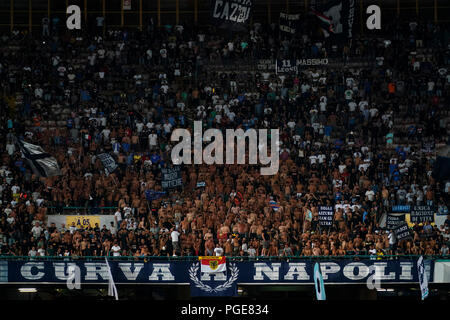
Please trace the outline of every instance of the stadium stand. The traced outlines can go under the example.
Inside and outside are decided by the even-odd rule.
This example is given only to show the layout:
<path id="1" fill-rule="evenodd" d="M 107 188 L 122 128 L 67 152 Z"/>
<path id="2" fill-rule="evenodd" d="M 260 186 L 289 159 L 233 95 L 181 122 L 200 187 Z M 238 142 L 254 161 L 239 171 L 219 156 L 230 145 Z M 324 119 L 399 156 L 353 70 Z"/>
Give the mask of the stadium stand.
<path id="1" fill-rule="evenodd" d="M 143 32 L 108 30 L 103 34 L 51 32 L 47 35 L 5 33 L 0 37 L 1 127 L 0 243 L 2 256 L 187 256 L 210 255 L 220 252 L 227 256 L 449 255 L 450 219 L 448 212 L 450 181 L 434 179 L 432 173 L 437 149 L 448 142 L 449 126 L 450 49 L 448 24 L 394 22 L 383 30 L 384 37 L 357 37 L 351 47 L 347 41 L 336 44 L 313 33 L 307 25 L 292 39 L 284 38 L 276 25 L 254 24 L 247 34 L 226 34 L 212 27 L 200 29 L 187 25 L 148 27 Z M 171 133 L 175 128 L 192 128 L 193 120 L 202 120 L 204 128 L 280 128 L 280 171 L 274 176 L 261 176 L 256 165 L 183 165 L 183 186 L 150 203 L 145 196 L 145 190 L 161 190 L 161 168 L 170 163 Z M 448 217 L 443 224 L 413 224 L 411 239 L 396 241 L 392 231 L 383 226 L 390 208 L 397 205 L 433 205 L 439 214 Z M 59 176 L 44 178 L 32 171 L 15 142 L 17 138 L 38 145 L 57 159 L 62 172 Z M 47 215 L 81 211 L 87 214 L 115 214 L 115 224 L 79 229 L 73 226 L 47 225 Z M 260 61 L 300 59 L 329 59 L 328 66 L 303 66 L 298 73 L 280 73 L 259 68 Z M 319 205 L 333 205 L 335 209 L 333 223 L 329 228 L 319 225 Z M 115 171 L 106 175 L 98 153 L 111 153 L 119 165 Z"/>

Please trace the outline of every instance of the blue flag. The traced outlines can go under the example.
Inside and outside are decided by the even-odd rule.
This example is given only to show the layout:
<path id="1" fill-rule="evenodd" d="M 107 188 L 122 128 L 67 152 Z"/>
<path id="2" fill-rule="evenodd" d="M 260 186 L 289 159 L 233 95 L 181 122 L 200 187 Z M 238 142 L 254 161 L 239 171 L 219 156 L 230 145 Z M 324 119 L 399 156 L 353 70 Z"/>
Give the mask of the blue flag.
<path id="1" fill-rule="evenodd" d="M 315 263 L 314 270 L 314 279 L 316 291 L 316 294 L 317 300 L 326 300 L 324 285 L 322 274 L 321 272 L 319 263 Z"/>
<path id="2" fill-rule="evenodd" d="M 153 201 L 158 199 L 164 196 L 167 193 L 164 191 L 146 190 L 145 193 L 146 197 L 148 201 Z"/>
<path id="3" fill-rule="evenodd" d="M 427 276 L 425 272 L 425 269 L 423 257 L 421 255 L 417 262 L 418 274 L 419 281 L 421 292 L 421 297 L 423 301 L 429 294 Z"/>

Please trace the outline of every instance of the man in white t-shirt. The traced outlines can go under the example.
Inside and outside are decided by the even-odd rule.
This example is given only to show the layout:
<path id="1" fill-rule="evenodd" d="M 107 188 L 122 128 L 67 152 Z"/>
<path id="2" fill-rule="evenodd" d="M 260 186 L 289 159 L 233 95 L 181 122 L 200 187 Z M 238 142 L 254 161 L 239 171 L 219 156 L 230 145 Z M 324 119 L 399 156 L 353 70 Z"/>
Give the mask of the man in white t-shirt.
<path id="1" fill-rule="evenodd" d="M 157 134 L 154 132 L 153 132 L 148 135 L 149 146 L 150 150 L 152 150 L 156 148 L 157 146 Z"/>
<path id="2" fill-rule="evenodd" d="M 374 201 L 375 193 L 373 190 L 367 190 L 365 193 L 366 198 L 367 196 L 368 201 L 372 202 Z"/>
<path id="3" fill-rule="evenodd" d="M 42 231 L 43 233 L 43 228 L 40 226 L 38 222 L 36 222 L 34 227 L 33 227 L 31 231 L 33 235 L 33 236 L 35 239 L 39 239 L 39 236 L 40 238 Z"/>
<path id="4" fill-rule="evenodd" d="M 112 247 L 111 248 L 112 253 L 114 257 L 116 257 L 121 256 L 120 249 L 121 251 L 121 247 L 118 245 L 117 241 L 114 241 L 114 243 Z"/>
<path id="5" fill-rule="evenodd" d="M 215 249 L 214 250 L 215 255 L 218 256 L 222 256 L 224 251 L 223 248 L 221 248 L 219 244 L 217 244 Z M 227 241 L 229 241 L 228 239 Z"/>
<path id="6" fill-rule="evenodd" d="M 173 256 L 176 256 L 177 250 L 178 252 L 180 248 L 179 243 L 179 239 L 180 233 L 176 230 L 173 227 L 171 230 L 170 238 L 171 236 L 173 251 Z"/>
<path id="7" fill-rule="evenodd" d="M 325 154 L 321 154 L 317 155 L 318 162 L 319 164 L 323 164 L 325 162 L 326 156 Z"/>
<path id="8" fill-rule="evenodd" d="M 120 227 L 120 225 L 122 221 L 122 214 L 119 208 L 115 213 L 114 215 L 114 219 L 116 224 L 117 229 L 121 228 Z"/>
<path id="9" fill-rule="evenodd" d="M 6 146 L 6 150 L 9 156 L 12 156 L 13 155 L 15 151 L 15 147 L 14 143 L 10 142 L 8 142 L 8 144 Z"/>
<path id="10" fill-rule="evenodd" d="M 312 155 L 308 158 L 310 159 L 310 164 L 312 165 L 316 164 L 318 159 L 316 155 Z"/>

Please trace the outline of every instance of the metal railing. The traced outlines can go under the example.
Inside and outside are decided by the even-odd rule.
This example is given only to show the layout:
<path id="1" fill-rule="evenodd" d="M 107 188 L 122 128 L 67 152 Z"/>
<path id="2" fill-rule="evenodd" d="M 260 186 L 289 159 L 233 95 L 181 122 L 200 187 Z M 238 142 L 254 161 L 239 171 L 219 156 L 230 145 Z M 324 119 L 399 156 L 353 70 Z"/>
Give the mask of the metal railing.
<path id="1" fill-rule="evenodd" d="M 70 206 L 66 207 L 59 207 L 60 210 L 62 210 L 62 215 L 78 214 L 83 213 L 83 215 L 103 215 L 107 214 L 109 215 L 113 214 L 116 209 L 117 211 L 117 207 L 81 207 Z M 58 213 L 57 211 L 58 207 L 54 206 L 50 206 L 46 208 L 49 210 L 49 214 L 53 215 L 57 215 Z"/>
<path id="2" fill-rule="evenodd" d="M 415 259 L 419 258 L 421 255 L 346 255 L 344 256 L 257 256 L 253 257 L 245 256 L 226 256 L 226 259 L 230 261 L 281 261 L 318 260 L 401 260 Z M 28 256 L 18 256 L 0 255 L 0 261 L 104 261 L 105 256 L 36 256 L 32 257 Z M 142 261 L 146 262 L 157 261 L 197 261 L 200 256 L 107 256 L 109 261 Z M 437 260 L 437 259 L 450 260 L 450 255 L 422 255 L 422 256 L 426 259 Z"/>

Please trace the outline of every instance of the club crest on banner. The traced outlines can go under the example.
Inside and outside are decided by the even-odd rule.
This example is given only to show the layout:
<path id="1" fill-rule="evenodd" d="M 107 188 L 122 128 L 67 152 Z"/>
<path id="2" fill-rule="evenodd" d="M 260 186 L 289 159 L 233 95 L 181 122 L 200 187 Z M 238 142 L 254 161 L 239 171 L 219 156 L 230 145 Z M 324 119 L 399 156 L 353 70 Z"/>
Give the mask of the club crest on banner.
<path id="1" fill-rule="evenodd" d="M 231 289 L 235 286 L 239 275 L 239 269 L 235 263 L 231 263 L 229 267 L 230 272 L 229 276 L 225 282 L 219 285 L 214 287 L 211 285 L 205 283 L 200 279 L 198 275 L 200 268 L 200 263 L 197 262 L 192 264 L 188 271 L 190 280 L 192 281 L 191 286 L 193 286 L 209 295 L 219 294 Z M 218 268 L 218 260 L 208 262 L 212 270 Z"/>
<path id="2" fill-rule="evenodd" d="M 218 261 L 216 260 L 211 260 L 213 261 L 209 261 L 209 265 L 212 270 L 216 270 L 218 267 Z"/>

